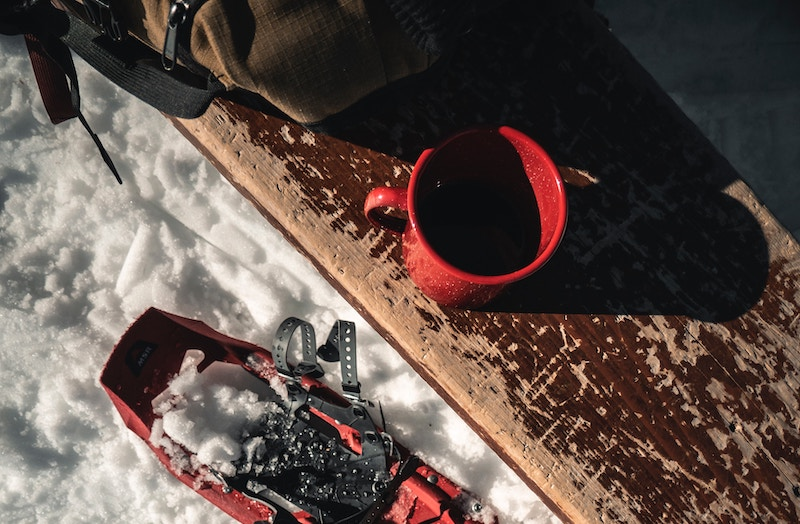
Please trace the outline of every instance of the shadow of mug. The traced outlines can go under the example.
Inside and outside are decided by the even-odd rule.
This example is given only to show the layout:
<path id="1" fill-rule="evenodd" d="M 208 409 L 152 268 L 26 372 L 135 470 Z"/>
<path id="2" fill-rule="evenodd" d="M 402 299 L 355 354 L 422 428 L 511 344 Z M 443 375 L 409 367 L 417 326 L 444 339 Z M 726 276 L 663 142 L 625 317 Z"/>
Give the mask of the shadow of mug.
<path id="1" fill-rule="evenodd" d="M 571 221 L 560 248 L 546 268 L 512 286 L 485 309 L 510 312 L 616 314 L 674 314 L 712 321 L 735 318 L 756 303 L 764 290 L 769 264 L 766 240 L 756 217 L 741 203 L 724 192 L 728 186 L 740 179 L 737 173 L 645 71 L 599 22 L 591 24 L 584 15 L 556 2 L 532 6 L 524 2 L 506 2 L 503 9 L 485 15 L 480 26 L 464 37 L 461 48 L 450 60 L 443 75 L 405 103 L 385 107 L 382 112 L 339 136 L 411 162 L 425 147 L 477 122 L 507 124 L 534 138 L 558 164 L 579 167 L 590 173 L 595 182 L 567 187 Z"/>

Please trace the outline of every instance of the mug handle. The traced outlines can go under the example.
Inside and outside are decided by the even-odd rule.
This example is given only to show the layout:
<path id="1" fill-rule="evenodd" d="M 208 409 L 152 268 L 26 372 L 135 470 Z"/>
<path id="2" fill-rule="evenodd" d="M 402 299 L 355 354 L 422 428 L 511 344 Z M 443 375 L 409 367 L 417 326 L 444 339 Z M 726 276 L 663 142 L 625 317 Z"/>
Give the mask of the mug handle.
<path id="1" fill-rule="evenodd" d="M 385 208 L 395 208 L 408 212 L 407 188 L 387 187 L 379 187 L 371 190 L 367 196 L 364 206 L 364 212 L 366 216 L 373 225 L 386 230 L 394 234 L 401 235 L 405 230 L 408 219 L 390 215 L 385 212 Z"/>

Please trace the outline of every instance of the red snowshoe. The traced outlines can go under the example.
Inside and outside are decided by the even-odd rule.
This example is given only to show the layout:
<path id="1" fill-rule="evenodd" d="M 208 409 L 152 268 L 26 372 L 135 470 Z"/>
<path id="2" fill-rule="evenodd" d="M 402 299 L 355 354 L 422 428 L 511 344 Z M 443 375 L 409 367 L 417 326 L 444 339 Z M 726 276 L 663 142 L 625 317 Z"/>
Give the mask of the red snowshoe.
<path id="1" fill-rule="evenodd" d="M 313 327 L 301 320 L 289 317 L 278 328 L 271 353 L 258 346 L 222 335 L 203 323 L 150 308 L 129 328 L 112 352 L 100 379 L 127 426 L 144 440 L 173 475 L 239 521 L 247 524 L 280 523 L 497 523 L 492 510 L 400 446 L 374 422 L 369 410 L 373 405 L 361 398 L 356 369 L 355 325 L 338 320 L 324 345 L 317 349 Z M 323 373 L 317 362 L 318 351 L 321 359 L 341 362 L 343 395 L 338 394 L 317 380 Z M 290 367 L 287 356 L 291 344 L 302 346 L 302 362 Z"/>

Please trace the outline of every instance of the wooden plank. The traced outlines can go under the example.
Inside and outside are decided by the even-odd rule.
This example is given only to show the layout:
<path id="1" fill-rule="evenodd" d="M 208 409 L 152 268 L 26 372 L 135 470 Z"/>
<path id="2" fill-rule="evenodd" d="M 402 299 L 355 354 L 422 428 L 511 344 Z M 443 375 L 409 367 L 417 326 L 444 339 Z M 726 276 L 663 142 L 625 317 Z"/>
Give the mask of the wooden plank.
<path id="1" fill-rule="evenodd" d="M 569 521 L 683 521 L 800 521 L 800 249 L 724 160 L 581 1 L 553 2 L 508 2 L 470 34 L 442 76 L 411 99 L 336 137 L 314 134 L 298 126 L 225 102 L 215 103 L 202 119 L 172 121 L 221 171 L 305 255 L 336 288 L 562 518 Z M 361 213 L 368 189 L 381 184 L 404 185 L 417 154 L 452 131 L 480 122 L 506 123 L 529 134 L 550 151 L 569 183 L 570 223 L 561 248 L 547 266 L 478 312 L 438 307 L 415 289 L 402 266 L 398 239 L 371 227 Z"/>

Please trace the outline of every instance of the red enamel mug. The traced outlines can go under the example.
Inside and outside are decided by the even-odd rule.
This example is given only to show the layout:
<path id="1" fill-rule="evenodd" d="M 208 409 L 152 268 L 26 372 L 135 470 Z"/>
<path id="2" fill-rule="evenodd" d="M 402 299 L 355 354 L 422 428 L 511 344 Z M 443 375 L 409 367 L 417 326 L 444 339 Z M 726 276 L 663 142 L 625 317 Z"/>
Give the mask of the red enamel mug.
<path id="1" fill-rule="evenodd" d="M 421 291 L 441 305 L 468 308 L 480 307 L 495 297 L 509 284 L 524 278 L 536 271 L 552 256 L 562 239 L 567 223 L 567 199 L 563 181 L 555 165 L 544 150 L 528 136 L 510 127 L 474 127 L 453 135 L 436 147 L 423 152 L 413 168 L 407 188 L 381 187 L 372 189 L 366 198 L 364 212 L 373 225 L 402 236 L 403 258 L 411 279 Z M 408 218 L 401 218 L 388 213 L 389 208 L 404 211 Z"/>

